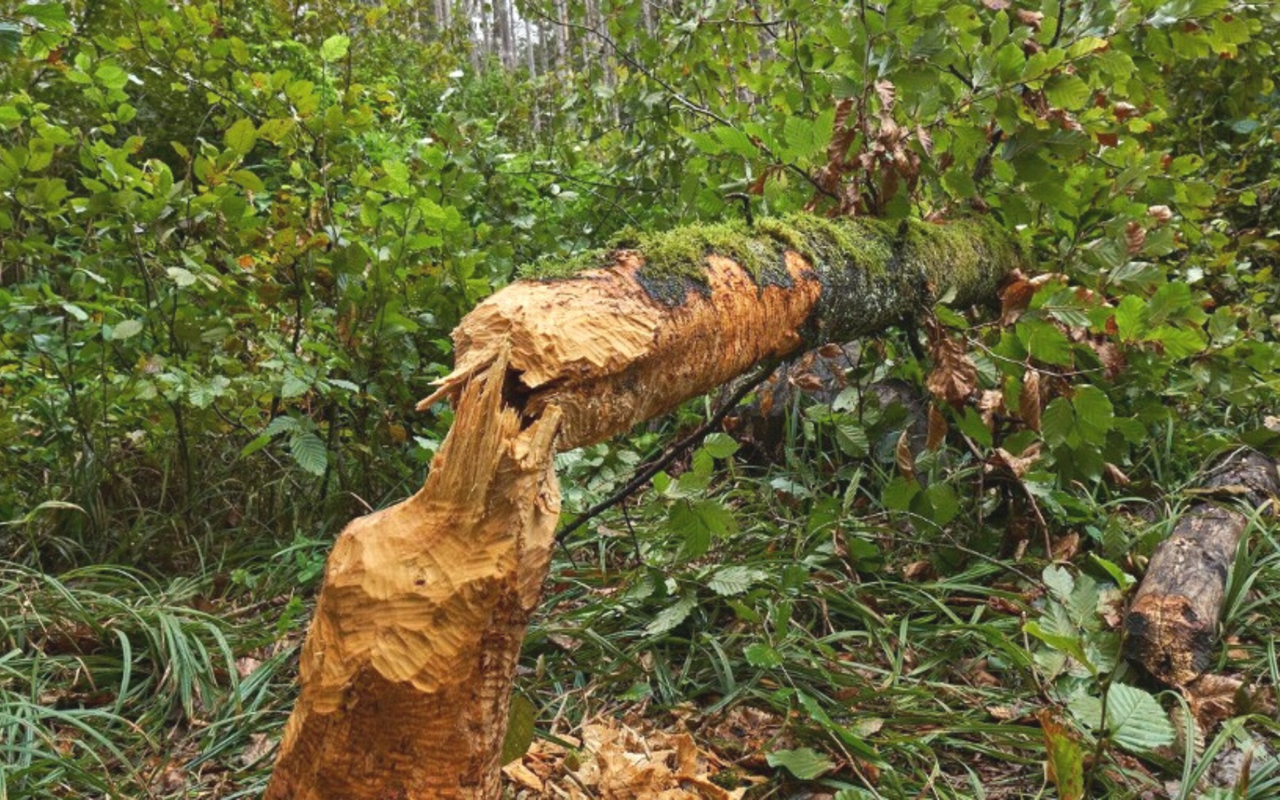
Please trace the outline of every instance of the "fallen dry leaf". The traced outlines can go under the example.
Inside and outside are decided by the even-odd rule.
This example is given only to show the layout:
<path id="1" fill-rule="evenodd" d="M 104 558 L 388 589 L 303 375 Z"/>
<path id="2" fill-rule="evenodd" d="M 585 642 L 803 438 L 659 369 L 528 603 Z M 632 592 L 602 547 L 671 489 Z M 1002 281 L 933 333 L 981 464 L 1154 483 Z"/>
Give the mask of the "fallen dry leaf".
<path id="1" fill-rule="evenodd" d="M 1104 473 L 1106 478 L 1111 484 L 1122 487 L 1127 486 L 1131 483 L 1131 479 L 1121 470 L 1115 465 L 1107 461 L 1104 465 Z"/>
<path id="2" fill-rule="evenodd" d="M 1056 539 L 1052 543 L 1053 559 L 1056 561 L 1071 561 L 1080 550 L 1081 538 L 1077 532 L 1070 532 Z"/>
<path id="3" fill-rule="evenodd" d="M 656 800 L 741 800 L 749 786 L 728 790 L 711 781 L 721 763 L 713 754 L 702 751 L 688 732 L 637 730 L 617 720 L 607 718 L 582 726 L 582 750 L 575 768 L 566 770 L 572 775 L 561 796 L 607 800 L 630 800 L 634 798 L 652 798 Z M 530 767 L 529 774 L 507 775 L 523 785 L 531 779 L 547 783 L 548 779 L 539 777 Z"/>
<path id="4" fill-rule="evenodd" d="M 1183 692 L 1202 736 L 1212 731 L 1222 722 L 1236 715 L 1239 711 L 1240 700 L 1245 699 L 1244 682 L 1238 677 L 1206 673 L 1184 687 Z"/>
<path id="5" fill-rule="evenodd" d="M 275 749 L 276 740 L 263 733 L 255 733 L 250 736 L 249 745 L 239 754 L 238 759 L 242 767 L 248 768 L 262 761 Z"/>
<path id="6" fill-rule="evenodd" d="M 507 779 L 520 786 L 535 792 L 542 793 L 545 788 L 543 780 L 520 760 L 516 760 L 504 766 L 502 772 Z"/>
<path id="7" fill-rule="evenodd" d="M 910 562 L 904 566 L 902 570 L 902 575 L 905 581 L 922 581 L 931 577 L 933 570 L 932 564 L 928 561 L 922 561 Z"/>

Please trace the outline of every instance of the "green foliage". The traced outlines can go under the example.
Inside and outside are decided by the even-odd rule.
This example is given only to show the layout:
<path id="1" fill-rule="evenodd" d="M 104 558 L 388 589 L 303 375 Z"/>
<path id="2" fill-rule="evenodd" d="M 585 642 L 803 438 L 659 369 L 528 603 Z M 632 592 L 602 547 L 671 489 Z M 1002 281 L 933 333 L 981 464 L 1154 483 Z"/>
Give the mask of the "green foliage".
<path id="1" fill-rule="evenodd" d="M 767 761 L 770 766 L 784 768 L 795 777 L 804 780 L 811 780 L 820 776 L 834 767 L 833 763 L 828 757 L 809 748 L 803 748 L 795 750 L 780 750 L 768 754 Z"/>

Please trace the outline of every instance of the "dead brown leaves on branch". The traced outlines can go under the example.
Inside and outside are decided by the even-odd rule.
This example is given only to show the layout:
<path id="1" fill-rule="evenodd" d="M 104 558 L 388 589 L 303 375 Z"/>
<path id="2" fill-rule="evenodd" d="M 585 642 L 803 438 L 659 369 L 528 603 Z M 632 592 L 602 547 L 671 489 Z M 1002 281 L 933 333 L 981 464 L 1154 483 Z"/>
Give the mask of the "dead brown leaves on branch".
<path id="1" fill-rule="evenodd" d="M 926 387 L 936 399 L 959 409 L 977 388 L 978 375 L 976 366 L 960 342 L 948 336 L 935 324 L 930 331 L 930 356 L 933 366 L 926 380 Z"/>
<path id="2" fill-rule="evenodd" d="M 860 98 L 844 98 L 836 104 L 832 138 L 827 148 L 827 162 L 815 176 L 814 181 L 819 189 L 806 208 L 813 212 L 827 196 L 839 198 L 833 216 L 882 215 L 888 202 L 905 186 L 908 195 L 914 193 L 919 179 L 922 153 L 927 157 L 933 153 L 933 142 L 928 130 L 919 125 L 912 127 L 899 124 L 894 115 L 897 97 L 896 87 L 888 80 L 877 80 Z M 861 144 L 855 152 L 850 152 L 860 140 Z M 872 110 L 872 94 L 877 108 Z"/>

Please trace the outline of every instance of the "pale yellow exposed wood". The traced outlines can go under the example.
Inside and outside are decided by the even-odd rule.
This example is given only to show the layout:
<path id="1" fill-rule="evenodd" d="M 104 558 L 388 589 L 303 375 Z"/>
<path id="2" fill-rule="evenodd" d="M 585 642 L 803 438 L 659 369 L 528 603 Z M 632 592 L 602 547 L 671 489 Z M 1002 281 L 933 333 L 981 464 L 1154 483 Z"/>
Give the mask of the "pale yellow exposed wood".
<path id="1" fill-rule="evenodd" d="M 341 535 L 328 562 L 325 584 L 301 660 L 302 695 L 287 728 L 269 798 L 439 797 L 497 798 L 497 765 L 515 662 L 527 619 L 535 607 L 547 567 L 559 513 L 559 495 L 551 458 L 560 413 L 554 407 L 523 429 L 520 414 L 502 402 L 506 357 L 502 352 L 463 389 L 458 416 L 422 490 L 403 503 L 353 522 Z"/>
<path id="2" fill-rule="evenodd" d="M 630 252 L 612 269 L 587 272 L 573 279 L 542 283 L 522 282 L 502 290 L 480 304 L 455 330 L 456 366 L 437 391 L 418 405 L 422 409 L 445 397 L 455 396 L 471 375 L 493 363 L 502 347 L 510 346 L 510 366 L 527 397 L 525 414 L 536 415 L 551 404 L 563 411 L 558 448 L 569 449 L 609 438 L 734 378 L 762 360 L 796 351 L 803 343 L 800 331 L 821 292 L 821 285 L 805 260 L 792 252 L 786 261 L 794 285 L 757 287 L 751 277 L 732 260 L 708 256 L 708 292 L 690 291 L 681 305 L 666 306 L 650 298 L 635 278 L 640 261 Z"/>

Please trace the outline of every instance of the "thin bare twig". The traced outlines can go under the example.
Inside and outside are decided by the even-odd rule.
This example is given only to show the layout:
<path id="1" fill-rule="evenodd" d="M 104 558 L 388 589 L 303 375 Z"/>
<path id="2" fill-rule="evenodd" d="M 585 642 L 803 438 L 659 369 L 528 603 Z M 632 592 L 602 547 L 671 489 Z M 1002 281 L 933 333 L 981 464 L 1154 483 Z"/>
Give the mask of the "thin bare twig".
<path id="1" fill-rule="evenodd" d="M 602 513 L 628 498 L 682 454 L 702 441 L 704 437 L 717 428 L 742 399 L 759 386 L 776 368 L 778 362 L 771 360 L 764 363 L 761 368 L 729 397 L 710 419 L 691 433 L 670 446 L 662 455 L 642 468 L 621 488 L 612 495 L 590 507 L 571 523 L 559 531 L 556 538 L 558 543 L 562 543 L 568 536 Z"/>

